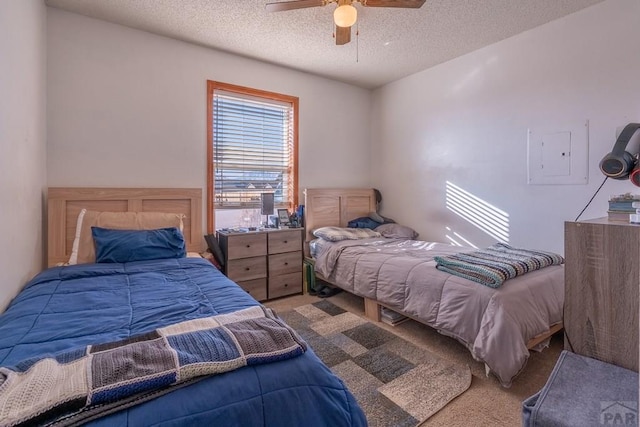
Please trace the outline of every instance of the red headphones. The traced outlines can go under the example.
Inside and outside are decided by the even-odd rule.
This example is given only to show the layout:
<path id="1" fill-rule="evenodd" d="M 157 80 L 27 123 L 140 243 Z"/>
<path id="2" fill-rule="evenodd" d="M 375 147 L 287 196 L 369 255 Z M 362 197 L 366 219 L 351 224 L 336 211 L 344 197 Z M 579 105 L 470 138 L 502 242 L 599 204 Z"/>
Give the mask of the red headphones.
<path id="1" fill-rule="evenodd" d="M 639 187 L 640 187 L 640 167 L 636 166 L 630 174 L 629 176 L 629 180 L 635 185 Z"/>

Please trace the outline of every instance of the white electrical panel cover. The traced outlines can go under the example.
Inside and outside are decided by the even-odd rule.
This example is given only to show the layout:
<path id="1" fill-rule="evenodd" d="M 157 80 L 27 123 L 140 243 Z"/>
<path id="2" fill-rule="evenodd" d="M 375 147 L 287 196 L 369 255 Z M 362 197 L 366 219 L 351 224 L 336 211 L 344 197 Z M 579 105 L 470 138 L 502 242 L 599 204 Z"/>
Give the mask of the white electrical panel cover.
<path id="1" fill-rule="evenodd" d="M 551 129 L 528 129 L 527 144 L 528 184 L 535 185 L 588 184 L 588 121 Z"/>

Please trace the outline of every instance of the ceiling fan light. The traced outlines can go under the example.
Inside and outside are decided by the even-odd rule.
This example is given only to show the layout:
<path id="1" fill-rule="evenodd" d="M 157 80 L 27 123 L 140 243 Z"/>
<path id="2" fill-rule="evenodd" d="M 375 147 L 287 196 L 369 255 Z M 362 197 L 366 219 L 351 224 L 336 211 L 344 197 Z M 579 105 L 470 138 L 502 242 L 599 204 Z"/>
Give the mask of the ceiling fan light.
<path id="1" fill-rule="evenodd" d="M 342 27 L 350 27 L 354 25 L 357 19 L 357 9 L 353 6 L 349 4 L 345 4 L 336 8 L 334 12 L 334 21 L 337 26 Z"/>

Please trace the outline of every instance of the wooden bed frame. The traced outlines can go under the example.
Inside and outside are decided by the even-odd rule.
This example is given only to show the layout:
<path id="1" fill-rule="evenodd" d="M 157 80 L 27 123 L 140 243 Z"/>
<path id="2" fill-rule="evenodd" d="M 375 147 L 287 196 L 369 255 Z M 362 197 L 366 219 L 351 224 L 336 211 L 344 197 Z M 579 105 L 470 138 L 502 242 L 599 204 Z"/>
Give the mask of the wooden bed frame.
<path id="1" fill-rule="evenodd" d="M 314 239 L 313 230 L 323 226 L 333 226 L 346 227 L 349 221 L 376 211 L 376 200 L 373 188 L 357 189 L 359 188 L 335 189 L 305 189 L 305 256 L 309 256 L 308 242 Z M 364 298 L 365 317 L 377 322 L 381 321 L 381 309 L 384 305 L 375 300 Z M 527 344 L 527 348 L 532 349 L 545 340 L 563 328 L 563 324 L 559 323 L 552 326 L 550 330 L 531 339 Z M 316 273 L 320 279 L 341 288 L 339 285 Z M 420 320 L 401 311 L 401 314 L 420 322 Z M 396 311 L 398 309 L 387 307 Z"/>
<path id="2" fill-rule="evenodd" d="M 66 188 L 49 188 L 47 197 L 48 223 L 47 263 L 49 267 L 68 261 L 71 253 L 75 233 L 78 214 L 82 208 L 97 211 L 122 212 L 161 212 L 185 214 L 183 232 L 187 250 L 194 252 L 201 252 L 203 245 L 202 222 L 202 190 L 198 188 L 92 188 L 68 187 Z"/>
<path id="3" fill-rule="evenodd" d="M 376 212 L 376 200 L 373 188 L 365 189 L 304 189 L 305 201 L 305 256 L 309 256 L 308 246 L 308 242 L 315 238 L 312 233 L 314 229 L 324 226 L 331 226 L 346 227 L 349 221 L 356 218 L 366 216 L 371 212 Z"/>

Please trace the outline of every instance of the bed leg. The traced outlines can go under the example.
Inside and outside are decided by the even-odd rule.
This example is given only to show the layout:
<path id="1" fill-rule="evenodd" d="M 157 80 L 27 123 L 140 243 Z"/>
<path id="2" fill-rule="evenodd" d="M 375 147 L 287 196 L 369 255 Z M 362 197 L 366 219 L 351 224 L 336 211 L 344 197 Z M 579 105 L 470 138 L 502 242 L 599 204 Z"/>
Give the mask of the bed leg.
<path id="1" fill-rule="evenodd" d="M 368 298 L 364 298 L 365 310 L 365 317 L 371 320 L 376 322 L 380 322 L 381 318 L 381 309 L 377 302 Z"/>
<path id="2" fill-rule="evenodd" d="M 563 329 L 563 323 L 559 322 L 558 324 L 552 325 L 548 331 L 537 336 L 531 339 L 527 344 L 527 348 L 531 350 L 550 337 L 556 333 Z"/>

